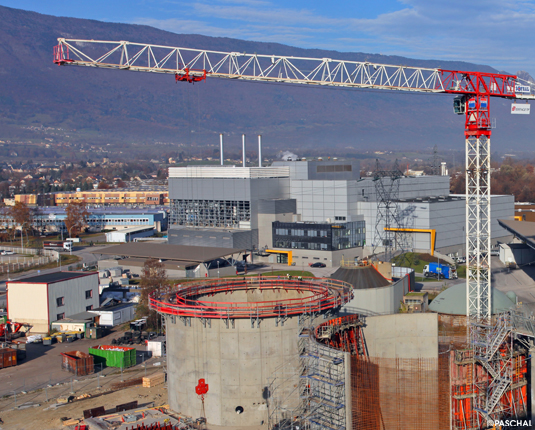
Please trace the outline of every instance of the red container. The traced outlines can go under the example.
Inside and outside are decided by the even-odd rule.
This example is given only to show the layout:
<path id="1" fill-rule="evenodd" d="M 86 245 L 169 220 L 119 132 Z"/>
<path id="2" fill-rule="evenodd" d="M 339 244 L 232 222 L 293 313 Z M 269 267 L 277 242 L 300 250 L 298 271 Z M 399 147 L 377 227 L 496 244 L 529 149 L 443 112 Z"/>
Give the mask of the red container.
<path id="1" fill-rule="evenodd" d="M 0 369 L 17 365 L 17 353 L 15 349 L 9 348 L 3 348 L 1 349 L 0 350 Z"/>
<path id="2" fill-rule="evenodd" d="M 94 373 L 94 360 L 92 355 L 78 351 L 71 351 L 69 352 L 61 353 L 62 359 L 62 368 L 78 376 L 82 376 Z"/>

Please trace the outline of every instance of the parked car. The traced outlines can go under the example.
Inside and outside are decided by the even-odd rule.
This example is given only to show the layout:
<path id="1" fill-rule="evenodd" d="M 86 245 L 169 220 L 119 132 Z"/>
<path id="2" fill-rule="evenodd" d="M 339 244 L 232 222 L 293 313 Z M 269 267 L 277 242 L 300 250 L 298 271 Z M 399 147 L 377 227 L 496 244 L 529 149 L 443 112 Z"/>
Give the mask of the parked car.
<path id="1" fill-rule="evenodd" d="M 7 250 L 3 250 L 1 253 L 1 255 L 14 255 L 14 252 L 12 251 Z"/>
<path id="2" fill-rule="evenodd" d="M 317 263 L 309 263 L 309 266 L 312 267 L 326 267 L 326 264 L 319 262 L 315 262 Z"/>

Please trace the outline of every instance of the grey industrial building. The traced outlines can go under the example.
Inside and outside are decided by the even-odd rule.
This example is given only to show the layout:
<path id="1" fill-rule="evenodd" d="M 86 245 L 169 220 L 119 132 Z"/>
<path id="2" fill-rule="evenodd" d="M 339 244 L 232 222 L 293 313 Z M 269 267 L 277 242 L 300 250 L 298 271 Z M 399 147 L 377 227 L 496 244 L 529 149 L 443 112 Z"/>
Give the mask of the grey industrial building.
<path id="1" fill-rule="evenodd" d="M 319 262 L 335 267 L 340 261 L 363 257 L 382 244 L 379 234 L 385 227 L 383 220 L 377 224 L 379 200 L 375 178 L 360 176 L 360 164 L 357 160 L 337 161 L 276 161 L 269 167 L 195 166 L 169 168 L 170 223 L 169 244 L 235 248 L 256 250 L 256 257 L 269 262 L 294 263 L 299 266 Z M 464 195 L 450 195 L 448 176 L 402 176 L 398 181 L 395 203 L 398 213 L 397 227 L 416 231 L 397 232 L 396 240 L 403 241 L 405 249 L 427 252 L 434 249 L 444 253 L 464 254 L 465 242 L 465 216 L 466 204 Z M 512 219 L 514 212 L 514 196 L 497 195 L 491 197 L 492 243 L 509 241 L 510 234 L 498 224 L 497 219 Z"/>

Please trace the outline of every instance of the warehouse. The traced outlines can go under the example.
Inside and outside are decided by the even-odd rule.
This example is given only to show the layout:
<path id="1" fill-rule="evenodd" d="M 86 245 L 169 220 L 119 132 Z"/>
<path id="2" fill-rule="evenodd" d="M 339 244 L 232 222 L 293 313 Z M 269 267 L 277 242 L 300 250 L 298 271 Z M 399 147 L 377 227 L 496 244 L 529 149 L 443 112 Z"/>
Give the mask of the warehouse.
<path id="1" fill-rule="evenodd" d="M 49 331 L 51 323 L 79 313 L 99 307 L 98 278 L 98 272 L 56 272 L 48 274 L 31 277 L 15 281 L 7 281 L 8 318 L 16 322 L 24 322 L 33 326 L 32 333 L 45 333 Z"/>
<path id="2" fill-rule="evenodd" d="M 128 270 L 133 274 L 141 275 L 146 259 L 157 259 L 166 270 L 168 276 L 172 278 L 221 277 L 235 275 L 237 269 L 232 265 L 237 260 L 242 260 L 245 253 L 245 249 L 223 248 L 161 244 L 142 242 L 131 242 L 96 251 L 96 254 L 109 256 L 114 258 L 104 259 L 99 258 L 99 269 L 107 269 L 118 266 L 124 271 Z"/>

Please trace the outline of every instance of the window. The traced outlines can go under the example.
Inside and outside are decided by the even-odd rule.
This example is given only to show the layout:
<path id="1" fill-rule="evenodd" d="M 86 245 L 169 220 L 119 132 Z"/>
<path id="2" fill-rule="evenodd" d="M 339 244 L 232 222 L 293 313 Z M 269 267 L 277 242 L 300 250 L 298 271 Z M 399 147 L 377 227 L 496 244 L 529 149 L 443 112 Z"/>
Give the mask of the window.
<path id="1" fill-rule="evenodd" d="M 344 216 L 335 216 L 335 220 L 338 221 L 345 221 L 346 219 L 346 217 Z"/>
<path id="2" fill-rule="evenodd" d="M 56 300 L 57 307 L 64 306 L 65 302 L 64 301 L 64 297 L 58 297 Z"/>
<path id="3" fill-rule="evenodd" d="M 93 309 L 93 305 L 88 305 L 90 306 L 86 306 L 86 311 L 89 311 Z"/>
<path id="4" fill-rule="evenodd" d="M 86 290 L 85 293 L 85 298 L 88 299 L 92 298 L 93 296 L 93 291 L 91 290 Z"/>
<path id="5" fill-rule="evenodd" d="M 342 172 L 351 172 L 352 170 L 352 166 L 350 165 L 319 165 L 321 166 L 317 166 L 317 173 Z"/>
<path id="6" fill-rule="evenodd" d="M 61 320 L 65 318 L 65 313 L 59 313 L 61 314 L 57 314 L 57 320 Z"/>

